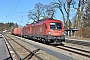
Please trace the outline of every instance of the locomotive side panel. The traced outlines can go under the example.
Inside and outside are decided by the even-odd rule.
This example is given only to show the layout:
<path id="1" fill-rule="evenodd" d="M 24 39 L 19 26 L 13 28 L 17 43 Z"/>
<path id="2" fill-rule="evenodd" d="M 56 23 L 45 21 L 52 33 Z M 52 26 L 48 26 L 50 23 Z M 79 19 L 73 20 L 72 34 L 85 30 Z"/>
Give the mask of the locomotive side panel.
<path id="1" fill-rule="evenodd" d="M 15 34 L 13 35 L 18 35 L 18 28 L 15 28 L 13 32 Z"/>
<path id="2" fill-rule="evenodd" d="M 31 34 L 32 32 L 32 24 L 28 25 L 28 34 Z"/>
<path id="3" fill-rule="evenodd" d="M 22 36 L 22 28 L 18 28 L 18 36 Z"/>
<path id="4" fill-rule="evenodd" d="M 37 36 L 42 35 L 46 35 L 46 30 L 45 23 L 44 22 L 40 22 L 42 23 L 34 24 L 32 26 L 32 34 L 39 35 Z"/>
<path id="5" fill-rule="evenodd" d="M 21 35 L 24 37 L 28 37 L 31 33 L 31 24 L 24 26 L 22 30 L 23 34 Z"/>
<path id="6" fill-rule="evenodd" d="M 57 40 L 60 42 L 65 41 L 65 36 L 63 34 L 64 30 L 64 26 L 62 22 L 59 20 L 47 20 L 37 23 L 33 24 L 32 27 L 32 35 L 35 37 L 39 37 L 40 38 L 45 42 L 53 42 Z"/>
<path id="7" fill-rule="evenodd" d="M 22 27 L 22 35 L 26 34 L 25 33 L 24 29 L 25 31 L 25 27 L 26 26 Z"/>

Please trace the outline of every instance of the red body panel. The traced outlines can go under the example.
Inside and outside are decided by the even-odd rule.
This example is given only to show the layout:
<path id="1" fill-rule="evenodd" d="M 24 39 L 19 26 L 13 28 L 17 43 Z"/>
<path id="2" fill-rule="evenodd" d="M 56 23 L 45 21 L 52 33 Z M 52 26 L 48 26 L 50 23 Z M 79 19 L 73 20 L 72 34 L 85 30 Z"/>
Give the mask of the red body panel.
<path id="1" fill-rule="evenodd" d="M 17 35 L 21 36 L 22 32 L 22 28 L 15 28 L 14 30 L 14 34 Z"/>
<path id="2" fill-rule="evenodd" d="M 31 29 L 32 24 L 30 24 L 25 26 L 24 26 L 22 30 L 24 36 L 26 34 L 31 34 L 32 27 Z"/>
<path id="3" fill-rule="evenodd" d="M 48 33 L 50 32 L 50 36 L 51 35 L 56 36 L 61 36 L 62 34 L 63 31 L 64 33 L 64 27 L 63 23 L 59 20 L 44 20 L 46 21 L 41 21 L 43 22 L 36 23 L 32 25 L 32 34 L 41 35 L 49 35 Z M 50 30 L 50 22 L 58 22 L 62 25 L 62 29 L 60 30 Z"/>
<path id="4" fill-rule="evenodd" d="M 63 23 L 59 20 L 48 20 L 50 21 L 46 21 L 47 29 L 47 33 L 46 33 L 47 35 L 49 31 L 51 34 L 51 35 L 56 36 L 61 36 L 64 31 L 64 27 Z M 50 27 L 50 22 L 58 22 L 62 25 L 62 29 L 60 30 L 51 30 Z"/>
<path id="5" fill-rule="evenodd" d="M 22 28 L 18 28 L 18 35 L 21 36 L 22 36 Z"/>
<path id="6" fill-rule="evenodd" d="M 40 23 L 33 24 L 32 27 L 32 34 L 41 35 L 46 34 L 46 29 L 44 25 L 44 22 L 40 22 Z"/>
<path id="7" fill-rule="evenodd" d="M 28 27 L 29 27 L 28 34 L 31 34 L 32 32 L 32 24 L 29 24 Z"/>
<path id="8" fill-rule="evenodd" d="M 16 36 L 18 33 L 18 28 L 15 28 L 13 32 Z"/>

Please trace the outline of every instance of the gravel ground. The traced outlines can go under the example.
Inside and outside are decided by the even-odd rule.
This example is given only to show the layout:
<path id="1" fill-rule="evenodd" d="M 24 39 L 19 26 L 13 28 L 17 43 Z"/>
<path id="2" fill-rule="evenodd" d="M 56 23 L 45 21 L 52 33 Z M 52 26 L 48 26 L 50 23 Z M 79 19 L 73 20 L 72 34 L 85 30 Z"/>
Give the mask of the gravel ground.
<path id="1" fill-rule="evenodd" d="M 58 49 L 59 48 L 52 47 L 44 44 L 46 44 L 38 43 L 31 40 L 25 39 L 27 41 L 36 45 L 39 45 L 48 49 L 49 49 L 57 52 L 71 57 L 77 60 L 90 60 L 90 58 L 88 58 L 74 53 L 63 50 L 66 50 Z M 84 47 L 86 49 L 87 48 L 88 50 L 90 49 L 88 47 Z M 79 45 L 74 45 L 74 46 L 78 46 L 79 47 Z M 68 44 L 70 46 L 70 44 Z M 24 39 L 24 38 L 23 38 Z M 72 45 L 73 46 L 73 45 Z M 83 47 L 83 46 L 82 46 Z M 82 48 L 81 49 L 82 49 Z"/>
<path id="2" fill-rule="evenodd" d="M 36 53 L 39 57 L 40 57 L 45 60 L 61 60 L 51 55 L 44 52 L 44 51 L 41 50 Z M 17 41 L 19 42 L 29 49 L 31 51 L 33 51 L 37 49 L 37 48 L 34 47 L 26 43 L 22 42 L 19 40 Z M 34 55 L 31 60 L 38 60 Z M 17 45 L 19 52 L 22 52 L 22 50 L 21 50 L 19 45 L 18 47 Z M 14 55 L 13 56 L 14 60 L 16 59 L 13 51 L 10 52 Z M 23 54 L 23 57 L 27 55 Z M 13 39 L 18 40 L 16 38 Z M 14 46 L 16 45 L 14 44 L 13 44 Z M 27 53 L 26 51 L 25 53 Z M 23 53 L 21 53 L 21 54 L 22 54 Z"/>
<path id="3" fill-rule="evenodd" d="M 24 39 L 26 41 L 30 43 L 32 43 L 36 45 L 38 45 L 51 50 L 71 57 L 77 60 L 90 60 L 90 58 L 89 58 L 70 52 L 61 49 L 55 48 L 55 47 L 52 47 L 48 45 L 46 45 L 41 43 L 35 42 L 31 40 L 25 39 L 20 37 L 17 38 Z M 44 60 L 61 60 L 51 55 L 44 52 L 44 51 L 41 51 L 41 50 L 38 52 L 37 53 L 40 57 L 44 58 Z M 64 43 L 64 44 L 69 46 L 77 47 L 82 49 L 85 49 L 90 51 L 90 47 L 82 46 L 81 45 L 69 44 L 69 43 Z M 38 48 L 34 47 L 34 46 L 30 45 L 30 47 L 29 47 L 31 51 L 36 50 Z M 24 44 L 24 45 L 26 45 L 27 47 L 29 46 L 27 44 Z M 32 60 L 35 60 L 35 58 L 33 57 Z M 23 44 L 23 43 L 22 44 Z"/>
<path id="4" fill-rule="evenodd" d="M 66 36 L 66 38 L 73 39 L 79 40 L 83 40 L 90 41 L 90 38 L 86 38 L 74 37 L 75 36 L 70 37 Z"/>
<path id="5" fill-rule="evenodd" d="M 68 46 L 75 48 L 82 49 L 88 51 L 90 51 L 90 47 L 79 45 L 67 43 L 64 42 L 65 45 Z M 78 60 L 90 60 L 90 58 L 89 58 L 76 54 L 75 55 L 71 53 L 72 57 L 76 58 Z M 90 53 L 85 53 L 88 55 L 90 55 Z"/>

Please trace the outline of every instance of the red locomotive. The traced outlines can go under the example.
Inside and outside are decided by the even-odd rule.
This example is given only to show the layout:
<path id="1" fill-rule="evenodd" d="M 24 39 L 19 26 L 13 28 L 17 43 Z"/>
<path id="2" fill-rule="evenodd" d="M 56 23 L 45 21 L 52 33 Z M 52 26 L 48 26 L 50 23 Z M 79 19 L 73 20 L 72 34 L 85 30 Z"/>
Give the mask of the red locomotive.
<path id="1" fill-rule="evenodd" d="M 35 23 L 30 24 L 25 26 L 20 30 L 22 30 L 21 34 L 22 32 L 22 36 L 35 39 L 42 41 L 44 43 L 59 43 L 57 42 L 62 43 L 60 42 L 65 41 L 65 37 L 63 33 L 64 31 L 64 26 L 61 20 L 47 19 L 45 20 L 39 21 Z"/>
<path id="2" fill-rule="evenodd" d="M 22 36 L 25 37 L 30 38 L 32 33 L 32 24 L 27 24 L 27 25 L 23 27 L 22 32 Z"/>
<path id="3" fill-rule="evenodd" d="M 21 34 L 22 28 L 14 28 L 13 34 L 16 35 L 21 36 L 22 32 Z"/>

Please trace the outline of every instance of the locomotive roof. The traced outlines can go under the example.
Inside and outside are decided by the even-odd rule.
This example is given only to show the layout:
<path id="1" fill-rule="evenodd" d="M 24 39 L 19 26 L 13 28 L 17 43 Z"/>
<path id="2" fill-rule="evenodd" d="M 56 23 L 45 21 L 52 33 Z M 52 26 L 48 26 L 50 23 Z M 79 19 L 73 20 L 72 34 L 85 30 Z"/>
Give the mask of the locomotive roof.
<path id="1" fill-rule="evenodd" d="M 32 23 L 32 26 L 37 25 L 39 25 L 45 23 L 47 21 L 52 20 L 56 20 L 57 22 L 57 19 L 54 19 L 51 18 L 47 19 L 42 19 L 36 22 Z M 58 21 L 60 21 L 59 19 Z"/>
<path id="2" fill-rule="evenodd" d="M 42 19 L 34 22 L 31 24 L 37 23 L 48 20 L 56 20 L 52 18 L 44 18 L 46 19 Z"/>

